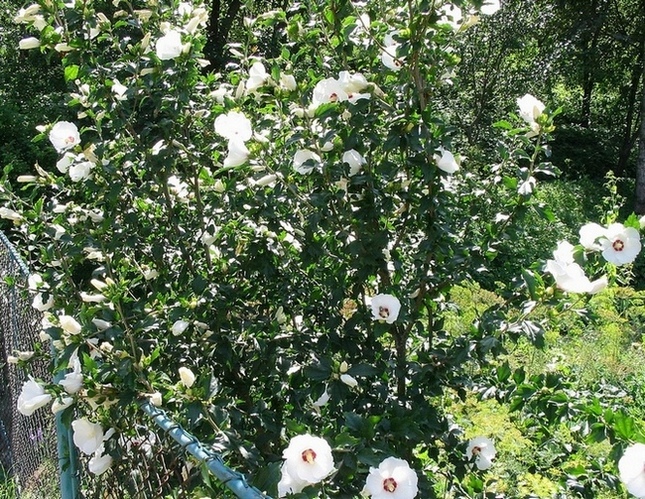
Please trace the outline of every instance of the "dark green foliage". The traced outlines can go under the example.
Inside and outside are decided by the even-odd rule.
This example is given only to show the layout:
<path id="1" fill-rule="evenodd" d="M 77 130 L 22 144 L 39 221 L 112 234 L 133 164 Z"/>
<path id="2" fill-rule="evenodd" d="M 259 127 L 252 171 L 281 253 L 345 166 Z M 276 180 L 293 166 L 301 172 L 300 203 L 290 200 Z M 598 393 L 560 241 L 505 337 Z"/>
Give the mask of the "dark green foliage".
<path id="1" fill-rule="evenodd" d="M 0 108 L 0 164 L 4 167 L 11 166 L 12 177 L 22 174 L 32 173 L 33 165 L 37 163 L 46 163 L 55 161 L 56 157 L 55 153 L 45 144 L 44 148 L 42 144 L 31 142 L 35 132 L 35 127 L 37 123 L 34 116 L 28 111 L 23 111 L 12 100 L 6 100 Z"/>
<path id="2" fill-rule="evenodd" d="M 21 174 L 33 173 L 34 163 L 46 164 L 56 160 L 56 155 L 47 144 L 31 142 L 37 133 L 35 126 L 45 124 L 51 120 L 71 115 L 64 105 L 64 92 L 66 88 L 59 57 L 48 58 L 37 50 L 22 51 L 18 49 L 19 40 L 28 35 L 24 27 L 14 24 L 13 18 L 23 3 L 10 0 L 0 0 L 0 24 L 2 30 L 0 40 L 0 168 L 11 166 L 11 179 Z"/>
<path id="3" fill-rule="evenodd" d="M 535 133 L 515 115 L 488 127 L 487 120 L 503 116 L 539 77 L 542 36 L 533 39 L 524 15 L 537 16 L 537 4 L 525 14 L 515 2 L 512 23 L 493 17 L 491 27 L 508 30 L 499 45 L 487 38 L 497 64 L 484 73 L 489 86 L 475 87 L 482 73 L 476 59 L 443 97 L 464 96 L 452 109 L 437 96 L 458 61 L 450 45 L 462 35 L 436 19 L 433 2 L 409 3 L 406 14 L 392 1 L 387 25 L 383 20 L 386 5 L 366 6 L 374 21 L 369 35 L 378 41 L 365 46 L 350 40 L 358 7 L 349 1 L 319 1 L 253 21 L 233 55 L 236 59 L 222 75 L 204 75 L 197 62 L 206 41 L 199 33 L 183 35 L 191 44 L 170 61 L 143 45 L 159 38 L 162 20 L 175 22 L 175 5 L 157 4 L 154 15 L 119 14 L 89 42 L 82 22 L 92 23 L 103 6 L 87 1 L 82 12 L 61 8 L 71 39 L 80 49 L 64 55 L 67 83 L 86 85 L 87 101 L 77 100 L 82 141 L 73 148 L 94 166 L 80 182 L 48 165 L 26 200 L 11 195 L 9 183 L 5 201 L 22 209 L 14 234 L 36 252 L 37 268 L 57 295 L 51 338 L 66 340 L 53 366 L 62 371 L 74 349 L 80 351 L 88 394 L 116 392 L 120 403 L 91 414 L 127 433 L 122 414 L 135 410 L 134 400 L 163 392 L 165 409 L 193 434 L 219 449 L 236 468 L 256 470 L 257 483 L 275 493 L 282 450 L 290 436 L 310 432 L 325 437 L 335 450 L 337 472 L 332 484 L 304 491 L 301 498 L 323 491 L 329 497 L 356 497 L 368 472 L 386 456 L 401 456 L 419 470 L 422 497 L 484 494 L 486 479 L 467 468 L 462 430 L 453 423 L 450 408 L 479 393 L 509 406 L 498 411 L 507 420 L 516 414 L 522 432 L 540 445 L 529 458 L 518 457 L 508 478 L 516 481 L 521 465 L 537 474 L 566 463 L 554 433 L 561 421 L 589 416 L 611 442 L 630 438 L 631 416 L 606 402 L 600 419 L 590 387 L 577 385 L 567 373 L 533 372 L 507 353 L 528 345 L 549 349 L 549 315 L 528 316 L 538 303 L 562 314 L 569 305 L 540 267 L 561 239 L 575 240 L 581 224 L 605 217 L 606 203 L 598 210 L 599 187 L 587 179 L 548 183 L 558 170 L 551 164 L 555 106 L 537 118 Z M 316 82 L 351 68 L 369 75 L 369 99 L 331 101 L 306 114 Z M 228 144 L 216 120 L 228 112 L 240 111 L 251 119 L 256 136 L 249 140 L 248 158 L 236 165 L 222 164 Z M 587 496 L 613 480 L 595 457 L 584 465 L 593 471 L 591 479 L 571 470 L 570 489 L 580 488 Z M 473 301 L 477 309 L 455 326 L 458 294 L 474 280 L 495 292 Z M 374 320 L 368 301 L 375 294 L 395 294 L 402 304 L 400 316 L 390 322 Z M 397 72 L 383 68 L 381 42 L 394 27 L 407 63 Z M 467 141 L 474 155 L 453 178 L 437 162 L 439 147 L 458 152 Z M 257 49 L 273 79 L 247 94 L 242 90 Z M 303 148 L 318 152 L 323 164 L 305 175 L 292 165 L 294 154 Z M 352 147 L 365 156 L 365 164 L 352 176 L 341 156 Z M 273 60 L 273 33 L 285 36 L 283 22 L 290 41 Z M 178 367 L 190 366 L 197 378 L 195 385 L 178 382 Z M 80 331 L 67 334 L 58 311 L 77 318 Z M 295 75 L 296 90 L 279 86 L 281 72 Z M 486 21 L 463 53 L 475 53 Z M 113 94 L 116 79 L 127 86 L 124 99 Z M 331 399 L 321 408 L 313 404 L 326 391 Z M 108 450 L 120 457 L 116 437 Z M 90 358 L 97 346 L 88 339 L 99 341 L 100 357 Z M 342 380 L 343 373 L 356 378 L 355 386 Z M 85 299 L 97 288 L 104 297 Z M 178 320 L 187 324 L 181 332 L 174 331 Z M 219 493 L 204 482 L 203 493 Z M 526 43 L 513 41 L 517 31 Z"/>
<path id="4" fill-rule="evenodd" d="M 613 171 L 618 153 L 615 139 L 608 135 L 606 129 L 586 128 L 573 124 L 558 127 L 552 147 L 552 161 L 561 169 L 564 178 L 576 179 L 587 177 L 601 181 L 609 171 Z"/>

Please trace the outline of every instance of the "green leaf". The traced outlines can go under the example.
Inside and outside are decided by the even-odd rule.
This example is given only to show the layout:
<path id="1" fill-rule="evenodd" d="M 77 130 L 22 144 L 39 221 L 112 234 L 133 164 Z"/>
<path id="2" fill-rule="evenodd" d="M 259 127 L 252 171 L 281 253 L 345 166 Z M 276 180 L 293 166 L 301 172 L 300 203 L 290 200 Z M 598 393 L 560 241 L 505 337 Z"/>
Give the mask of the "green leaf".
<path id="1" fill-rule="evenodd" d="M 64 73 L 64 77 L 67 82 L 74 81 L 78 76 L 79 70 L 79 66 L 75 65 L 72 65 L 65 67 Z"/>
<path id="2" fill-rule="evenodd" d="M 201 401 L 194 401 L 187 405 L 187 416 L 189 423 L 191 430 L 198 422 L 201 419 L 203 406 Z"/>
<path id="3" fill-rule="evenodd" d="M 510 190 L 516 191 L 518 187 L 518 179 L 513 177 L 505 176 L 503 178 L 503 183 L 506 188 Z"/>
<path id="4" fill-rule="evenodd" d="M 526 374 L 523 368 L 519 368 L 514 371 L 513 376 L 513 380 L 516 385 L 519 385 L 523 383 L 526 377 Z"/>
<path id="5" fill-rule="evenodd" d="M 560 170 L 552 164 L 548 162 L 541 163 L 535 168 L 534 173 L 539 173 L 555 177 L 560 174 Z"/>
<path id="6" fill-rule="evenodd" d="M 206 279 L 201 276 L 196 276 L 193 281 L 192 283 L 192 287 L 193 291 L 197 294 L 201 294 L 207 288 L 209 283 Z"/>
<path id="7" fill-rule="evenodd" d="M 543 205 L 534 205 L 533 207 L 536 213 L 543 219 L 551 223 L 556 221 L 556 217 L 552 210 L 548 207 Z"/>
<path id="8" fill-rule="evenodd" d="M 358 451 L 357 456 L 358 461 L 369 466 L 378 467 L 383 458 L 379 455 L 373 450 L 369 448 L 364 448 Z"/>
<path id="9" fill-rule="evenodd" d="M 616 433 L 620 437 L 625 440 L 631 440 L 634 435 L 634 421 L 632 417 L 626 414 L 622 411 L 617 411 L 619 412 L 614 413 L 613 424 L 613 428 Z"/>
<path id="10" fill-rule="evenodd" d="M 322 104 L 316 108 L 315 113 L 315 118 L 322 119 L 330 116 L 337 112 L 339 107 L 338 103 L 332 102 Z"/>
<path id="11" fill-rule="evenodd" d="M 211 473 L 208 467 L 205 463 L 202 463 L 200 470 L 202 479 L 205 485 L 209 487 L 212 487 L 211 478 Z"/>
<path id="12" fill-rule="evenodd" d="M 351 447 L 356 445 L 360 443 L 360 439 L 351 435 L 346 431 L 341 432 L 343 433 L 338 434 L 334 440 L 334 447 Z"/>
<path id="13" fill-rule="evenodd" d="M 466 484 L 470 491 L 474 493 L 479 493 L 483 491 L 484 482 L 475 474 L 470 474 L 466 480 Z"/>
<path id="14" fill-rule="evenodd" d="M 539 298 L 536 291 L 538 282 L 535 273 L 529 270 L 523 270 L 522 273 L 522 277 L 527 286 L 531 299 L 537 301 Z"/>
<path id="15" fill-rule="evenodd" d="M 261 490 L 270 491 L 272 495 L 276 495 L 277 489 L 276 489 L 278 478 L 280 475 L 280 471 L 281 463 L 276 461 L 268 464 L 256 470 L 253 474 L 252 481 L 253 485 Z"/>
<path id="16" fill-rule="evenodd" d="M 378 375 L 380 371 L 374 367 L 370 365 L 366 364 L 359 364 L 353 366 L 348 370 L 348 374 L 355 376 L 366 376 L 366 377 Z"/>
<path id="17" fill-rule="evenodd" d="M 505 120 L 501 120 L 496 122 L 491 126 L 498 128 L 506 130 L 510 130 L 514 128 L 514 127 L 509 121 Z"/>
<path id="18" fill-rule="evenodd" d="M 361 417 L 354 413 L 346 412 L 345 415 L 345 426 L 350 429 L 360 434 L 364 426 L 364 423 Z"/>
<path id="19" fill-rule="evenodd" d="M 323 14 L 325 18 L 330 25 L 334 24 L 335 17 L 334 13 L 332 9 L 328 7 L 324 10 Z"/>
<path id="20" fill-rule="evenodd" d="M 325 359 L 321 359 L 318 364 L 308 365 L 304 370 L 306 376 L 311 379 L 316 381 L 320 381 L 327 380 L 331 376 L 332 372 L 331 365 L 329 361 Z"/>
<path id="21" fill-rule="evenodd" d="M 630 227 L 635 228 L 635 229 L 640 231 L 641 230 L 640 221 L 640 217 L 634 213 L 631 213 L 623 223 L 624 227 Z"/>
<path id="22" fill-rule="evenodd" d="M 512 372 L 507 362 L 505 362 L 505 363 L 497 367 L 496 372 L 497 378 L 499 382 L 504 382 L 508 380 L 511 375 Z"/>

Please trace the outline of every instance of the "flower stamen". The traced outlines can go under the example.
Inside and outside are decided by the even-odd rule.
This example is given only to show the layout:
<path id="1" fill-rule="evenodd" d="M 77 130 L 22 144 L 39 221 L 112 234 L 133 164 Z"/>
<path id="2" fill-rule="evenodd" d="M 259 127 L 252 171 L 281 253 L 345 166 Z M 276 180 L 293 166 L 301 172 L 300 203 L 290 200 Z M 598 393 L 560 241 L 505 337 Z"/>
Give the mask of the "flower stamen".
<path id="1" fill-rule="evenodd" d="M 397 482 L 391 477 L 389 477 L 384 480 L 383 481 L 383 488 L 386 492 L 390 492 L 390 493 L 394 492 L 397 488 Z"/>
<path id="2" fill-rule="evenodd" d="M 306 449 L 306 450 L 302 452 L 301 456 L 303 461 L 309 464 L 313 464 L 315 462 L 316 456 L 316 452 L 312 449 Z"/>
<path id="3" fill-rule="evenodd" d="M 616 239 L 612 244 L 612 248 L 616 251 L 623 251 L 625 245 L 623 241 L 619 239 Z"/>
<path id="4" fill-rule="evenodd" d="M 386 319 L 389 317 L 390 313 L 389 308 L 387 307 L 381 306 L 380 305 L 378 309 L 379 317 Z"/>

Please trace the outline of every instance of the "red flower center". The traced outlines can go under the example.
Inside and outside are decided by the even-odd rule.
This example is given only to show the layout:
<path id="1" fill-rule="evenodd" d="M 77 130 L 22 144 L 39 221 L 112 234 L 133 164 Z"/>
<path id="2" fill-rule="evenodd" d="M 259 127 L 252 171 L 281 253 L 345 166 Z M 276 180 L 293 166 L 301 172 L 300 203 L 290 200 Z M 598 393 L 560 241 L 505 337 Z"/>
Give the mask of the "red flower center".
<path id="1" fill-rule="evenodd" d="M 384 306 L 379 306 L 378 313 L 380 318 L 387 319 L 389 316 L 390 315 L 389 308 Z"/>
<path id="2" fill-rule="evenodd" d="M 623 241 L 619 239 L 616 239 L 612 244 L 612 246 L 614 250 L 619 252 L 623 250 L 625 245 Z"/>
<path id="3" fill-rule="evenodd" d="M 335 92 L 330 95 L 330 102 L 336 102 L 338 100 L 338 96 Z"/>
<path id="4" fill-rule="evenodd" d="M 316 453 L 314 450 L 310 449 L 306 449 L 306 450 L 302 452 L 301 456 L 303 461 L 309 464 L 315 463 L 314 462 L 316 458 Z"/>
<path id="5" fill-rule="evenodd" d="M 481 453 L 482 449 L 482 448 L 478 446 L 474 446 L 472 450 L 472 455 L 475 456 L 476 456 Z"/>
<path id="6" fill-rule="evenodd" d="M 68 136 L 70 137 L 65 138 L 64 142 L 67 144 L 71 144 L 75 142 L 75 140 L 73 136 Z"/>
<path id="7" fill-rule="evenodd" d="M 384 480 L 383 481 L 383 488 L 386 492 L 390 492 L 391 493 L 395 491 L 397 487 L 397 482 L 391 477 L 389 477 Z"/>

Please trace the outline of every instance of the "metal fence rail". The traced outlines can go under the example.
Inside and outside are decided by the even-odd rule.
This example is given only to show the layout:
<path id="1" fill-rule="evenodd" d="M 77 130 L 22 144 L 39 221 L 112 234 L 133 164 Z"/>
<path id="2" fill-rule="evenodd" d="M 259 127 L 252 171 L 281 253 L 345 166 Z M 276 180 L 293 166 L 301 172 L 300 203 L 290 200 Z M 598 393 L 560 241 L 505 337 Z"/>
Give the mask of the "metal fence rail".
<path id="1" fill-rule="evenodd" d="M 17 413 L 16 403 L 26 376 L 21 369 L 6 363 L 6 358 L 15 352 L 32 350 L 39 337 L 42 314 L 32 307 L 27 284 L 29 271 L 5 235 L 0 232 L 0 349 L 2 372 L 0 388 L 0 463 L 7 474 L 13 477 L 19 488 L 19 497 L 26 499 L 78 499 L 82 498 L 157 499 L 164 497 L 193 497 L 185 494 L 201 479 L 200 469 L 185 459 L 185 451 L 204 466 L 221 484 L 240 499 L 272 499 L 246 482 L 245 476 L 224 465 L 222 456 L 198 440 L 170 418 L 165 412 L 147 402 L 137 407 L 124 408 L 123 419 L 114 422 L 118 429 L 122 458 L 116 461 L 112 469 L 98 477 L 85 472 L 84 457 L 79 457 L 73 444 L 71 428 L 61 423 L 60 415 L 54 418 L 48 410 L 42 409 L 27 417 Z M 45 361 L 32 362 L 32 376 L 46 380 L 51 378 Z"/>
<path id="2" fill-rule="evenodd" d="M 235 494 L 239 499 L 272 499 L 248 484 L 244 476 L 225 465 L 220 455 L 209 449 L 193 436 L 173 421 L 162 411 L 147 402 L 141 405 L 141 409 L 163 430 L 167 433 L 188 452 L 198 460 L 206 465 L 211 473 Z"/>

